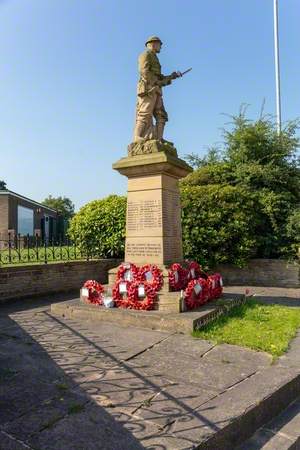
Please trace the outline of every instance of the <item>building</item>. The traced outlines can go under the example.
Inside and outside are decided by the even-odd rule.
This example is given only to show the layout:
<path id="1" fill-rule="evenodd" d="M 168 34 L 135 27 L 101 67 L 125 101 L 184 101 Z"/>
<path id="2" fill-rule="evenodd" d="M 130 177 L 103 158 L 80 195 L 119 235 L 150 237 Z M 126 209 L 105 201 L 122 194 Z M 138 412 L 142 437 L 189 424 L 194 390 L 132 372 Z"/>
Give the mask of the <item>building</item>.
<path id="1" fill-rule="evenodd" d="M 22 236 L 37 236 L 49 240 L 56 239 L 57 235 L 57 228 L 58 216 L 57 211 L 9 190 L 0 190 L 0 239 L 4 240 L 8 239 L 9 233 L 11 238 L 13 239 L 19 235 Z"/>

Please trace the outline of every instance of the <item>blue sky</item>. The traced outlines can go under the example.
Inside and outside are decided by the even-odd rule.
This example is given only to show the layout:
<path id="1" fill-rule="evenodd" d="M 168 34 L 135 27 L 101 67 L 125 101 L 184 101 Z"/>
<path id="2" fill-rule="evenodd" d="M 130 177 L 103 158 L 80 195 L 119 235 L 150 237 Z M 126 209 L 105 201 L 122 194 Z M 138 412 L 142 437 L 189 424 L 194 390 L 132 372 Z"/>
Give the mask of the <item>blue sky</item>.
<path id="1" fill-rule="evenodd" d="M 126 154 L 127 145 L 132 141 L 136 97 L 137 57 L 144 48 L 145 39 L 152 34 L 158 34 L 164 42 L 160 58 L 164 74 L 193 66 L 193 71 L 164 89 L 164 100 L 169 116 L 165 137 L 174 142 L 181 156 L 191 152 L 203 154 L 209 145 L 222 142 L 221 129 L 228 120 L 222 113 L 235 114 L 243 102 L 251 105 L 248 110 L 250 118 L 257 118 L 265 98 L 265 112 L 275 114 L 274 52 L 273 47 L 273 0 L 163 0 L 0 0 L 0 178 L 6 181 L 9 189 L 39 201 L 50 195 L 66 195 L 74 201 L 77 209 L 87 202 L 114 193 L 126 193 L 126 179 L 112 170 L 111 164 Z M 292 119 L 300 116 L 300 60 L 299 55 L 300 33 L 300 11 L 299 0 L 279 0 L 281 74 L 282 82 L 282 120 Z"/>

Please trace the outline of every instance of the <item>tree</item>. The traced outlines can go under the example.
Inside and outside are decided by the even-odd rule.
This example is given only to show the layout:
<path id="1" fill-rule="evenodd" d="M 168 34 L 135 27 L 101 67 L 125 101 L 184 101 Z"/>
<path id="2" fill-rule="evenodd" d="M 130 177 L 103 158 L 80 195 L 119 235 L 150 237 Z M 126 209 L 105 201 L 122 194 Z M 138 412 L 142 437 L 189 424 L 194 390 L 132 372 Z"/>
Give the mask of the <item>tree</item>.
<path id="1" fill-rule="evenodd" d="M 2 180 L 0 180 L 0 190 L 6 190 L 7 188 L 6 182 Z"/>
<path id="2" fill-rule="evenodd" d="M 222 161 L 222 153 L 217 147 L 213 146 L 208 148 L 208 150 L 207 154 L 203 157 L 200 156 L 194 153 L 189 154 L 185 156 L 185 158 L 190 165 L 194 168 L 197 169 L 201 167 L 210 165 Z"/>
<path id="3" fill-rule="evenodd" d="M 67 220 L 71 219 L 74 215 L 75 207 L 71 200 L 67 197 L 62 197 L 60 196 L 56 198 L 50 195 L 41 203 L 44 205 L 54 209 Z"/>
<path id="4" fill-rule="evenodd" d="M 261 117 L 253 122 L 246 118 L 246 111 L 243 107 L 237 116 L 232 117 L 231 129 L 224 131 L 224 144 L 222 152 L 209 154 L 204 158 L 197 159 L 194 155 L 188 155 L 187 159 L 195 164 L 196 170 L 181 182 L 182 187 L 209 186 L 214 185 L 217 192 L 221 193 L 225 186 L 232 186 L 243 190 L 246 196 L 254 200 L 253 207 L 249 208 L 249 216 L 255 225 L 248 233 L 249 239 L 255 241 L 255 251 L 251 250 L 248 256 L 265 257 L 279 257 L 289 253 L 291 248 L 294 248 L 295 239 L 290 227 L 287 227 L 287 220 L 300 203 L 300 163 L 298 154 L 299 140 L 296 134 L 299 127 L 299 121 L 291 121 L 286 124 L 278 136 L 276 126 L 270 117 Z M 205 190 L 202 192 L 203 200 L 206 195 Z"/>

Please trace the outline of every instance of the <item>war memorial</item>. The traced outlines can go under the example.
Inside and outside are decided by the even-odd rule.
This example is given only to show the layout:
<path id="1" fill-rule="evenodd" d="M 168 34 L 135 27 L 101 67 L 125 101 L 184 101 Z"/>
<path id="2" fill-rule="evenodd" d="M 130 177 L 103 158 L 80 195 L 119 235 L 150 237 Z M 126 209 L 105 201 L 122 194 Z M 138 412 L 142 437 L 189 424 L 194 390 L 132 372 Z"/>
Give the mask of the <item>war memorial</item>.
<path id="1" fill-rule="evenodd" d="M 158 57 L 162 44 L 159 36 L 151 36 L 145 43 L 146 48 L 139 58 L 139 81 L 133 142 L 129 144 L 127 152 L 112 167 L 128 180 L 125 257 L 114 266 L 102 260 L 106 282 L 87 279 L 76 296 L 53 293 L 41 298 L 30 298 L 27 302 L 3 305 L 1 312 L 0 355 L 0 450 L 286 450 L 298 450 L 300 443 L 300 370 L 300 335 L 295 336 L 284 354 L 275 359 L 268 352 L 191 335 L 219 316 L 225 317 L 235 305 L 245 306 L 250 291 L 243 286 L 223 287 L 222 274 L 204 271 L 198 262 L 185 260 L 183 254 L 179 186 L 179 181 L 192 171 L 191 167 L 178 156 L 175 144 L 164 139 L 164 128 L 169 116 L 164 107 L 162 89 L 181 78 L 191 70 L 163 75 Z M 295 307 L 300 305 L 299 289 L 254 288 L 252 292 L 265 306 L 276 303 Z M 23 276 L 16 270 L 2 269 L 0 284 Z M 41 279 L 46 269 L 30 268 L 37 279 Z M 62 284 L 67 269 L 57 268 Z M 94 261 L 86 261 L 86 266 L 93 265 Z"/>
<path id="2" fill-rule="evenodd" d="M 108 291 L 113 293 L 113 305 L 129 309 L 155 310 L 161 312 L 178 313 L 197 307 L 221 294 L 222 281 L 219 275 L 214 279 L 210 279 L 208 275 L 201 272 L 201 268 L 197 262 L 184 261 L 182 247 L 181 213 L 179 187 L 178 181 L 194 170 L 185 161 L 179 158 L 174 144 L 164 139 L 164 130 L 168 117 L 163 101 L 163 88 L 188 73 L 191 68 L 183 72 L 178 71 L 166 76 L 162 74 L 158 57 L 162 44 L 160 37 L 152 36 L 145 43 L 146 49 L 139 57 L 139 78 L 137 90 L 136 116 L 133 142 L 128 145 L 128 155 L 113 164 L 113 169 L 128 178 L 126 229 L 125 260 L 120 266 L 109 271 L 109 285 L 99 294 L 105 297 Z M 84 303 L 89 303 L 88 296 L 96 285 L 91 281 L 84 285 L 81 297 Z M 218 295 L 212 290 L 218 287 Z"/>

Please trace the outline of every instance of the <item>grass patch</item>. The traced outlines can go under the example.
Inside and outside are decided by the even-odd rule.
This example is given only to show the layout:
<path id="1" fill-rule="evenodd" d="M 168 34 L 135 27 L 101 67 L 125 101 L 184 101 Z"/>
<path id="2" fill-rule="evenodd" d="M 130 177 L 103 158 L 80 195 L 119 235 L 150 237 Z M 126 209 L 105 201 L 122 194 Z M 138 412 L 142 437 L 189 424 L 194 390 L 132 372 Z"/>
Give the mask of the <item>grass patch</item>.
<path id="1" fill-rule="evenodd" d="M 269 352 L 275 359 L 283 354 L 288 348 L 289 342 L 296 334 L 297 330 L 300 326 L 300 308 L 277 305 L 265 305 L 253 299 L 248 299 L 245 304 L 234 307 L 224 315 L 219 317 L 214 321 L 199 330 L 193 332 L 192 335 L 197 338 L 210 340 L 218 344 L 225 343 L 247 347 L 255 350 Z"/>
<path id="2" fill-rule="evenodd" d="M 82 412 L 85 408 L 84 409 L 84 405 L 78 404 L 72 404 L 68 409 L 68 414 L 74 414 Z"/>
<path id="3" fill-rule="evenodd" d="M 60 415 L 58 416 L 48 420 L 49 421 L 45 422 L 41 429 L 38 431 L 42 431 L 46 429 L 51 429 L 58 421 L 62 419 L 63 416 Z"/>
<path id="4" fill-rule="evenodd" d="M 67 391 L 68 389 L 68 385 L 64 383 L 58 383 L 57 385 L 56 383 L 56 388 L 60 391 Z"/>

